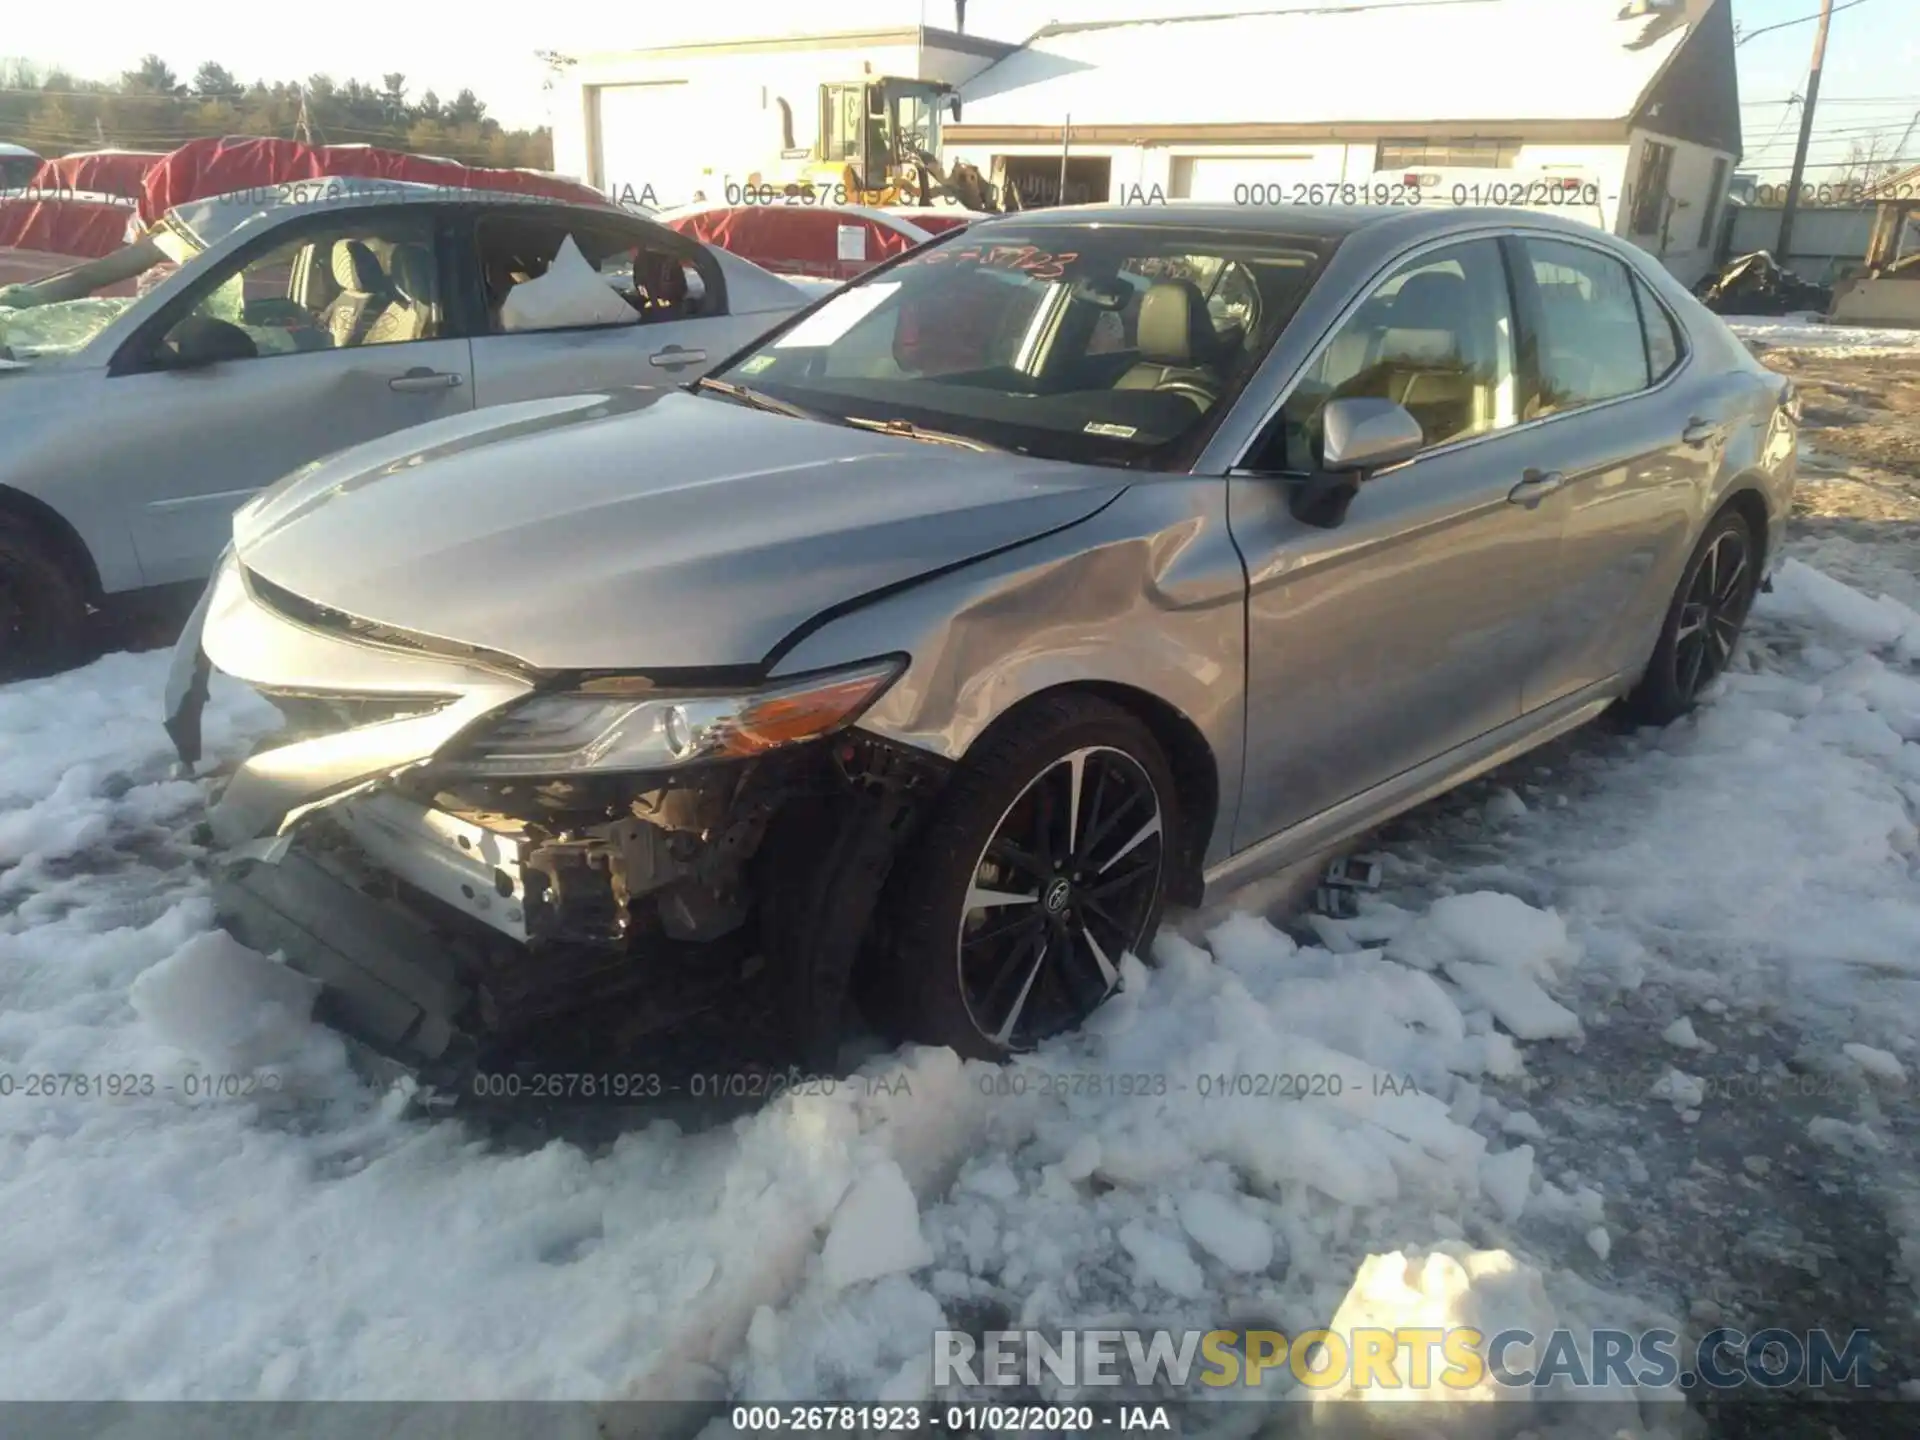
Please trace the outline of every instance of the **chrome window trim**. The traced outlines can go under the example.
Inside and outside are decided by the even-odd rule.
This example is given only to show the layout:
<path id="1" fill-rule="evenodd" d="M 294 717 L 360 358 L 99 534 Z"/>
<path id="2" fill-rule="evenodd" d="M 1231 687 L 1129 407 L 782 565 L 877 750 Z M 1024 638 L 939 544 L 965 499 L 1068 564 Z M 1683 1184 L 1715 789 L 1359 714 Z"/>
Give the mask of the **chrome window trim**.
<path id="1" fill-rule="evenodd" d="M 1455 453 L 1461 448 L 1515 435 L 1571 417 L 1587 415 L 1660 392 L 1689 372 L 1697 355 L 1692 335 L 1631 258 L 1604 243 L 1542 227 L 1515 224 L 1503 226 L 1484 226 L 1425 239 L 1387 259 L 1370 274 L 1317 340 L 1252 428 L 1251 436 L 1224 472 L 1233 477 L 1280 476 L 1300 473 L 1253 468 L 1246 463 L 1298 386 L 1350 320 L 1384 280 L 1408 262 L 1424 254 L 1474 240 L 1535 237 L 1587 248 L 1626 267 L 1633 281 L 1645 288 L 1675 322 L 1685 347 L 1679 363 L 1661 380 L 1645 388 L 1431 447 L 1383 474 L 1416 464 L 1429 456 Z"/>

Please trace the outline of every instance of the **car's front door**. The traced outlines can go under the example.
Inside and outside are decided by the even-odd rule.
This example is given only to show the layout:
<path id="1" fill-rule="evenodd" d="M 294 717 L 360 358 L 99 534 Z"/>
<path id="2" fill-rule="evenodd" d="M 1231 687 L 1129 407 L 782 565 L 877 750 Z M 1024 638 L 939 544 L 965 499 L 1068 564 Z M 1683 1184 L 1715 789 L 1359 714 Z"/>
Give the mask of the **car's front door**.
<path id="1" fill-rule="evenodd" d="M 1247 763 L 1235 847 L 1256 843 L 1518 718 L 1524 687 L 1542 662 L 1559 527 L 1553 519 L 1511 497 L 1529 469 L 1526 449 L 1516 442 L 1514 329 L 1499 243 L 1489 238 L 1422 249 L 1402 261 L 1336 326 L 1229 483 L 1230 524 L 1248 569 Z M 1313 528 L 1292 516 L 1288 496 L 1317 458 L 1319 416 L 1330 398 L 1383 397 L 1403 404 L 1421 424 L 1428 446 L 1414 458 L 1366 480 L 1337 528 Z"/>
<path id="2" fill-rule="evenodd" d="M 226 258 L 137 330 L 110 363 L 103 382 L 102 426 L 85 441 L 85 464 L 126 476 L 129 529 L 148 585 L 204 577 L 230 537 L 231 513 L 254 492 L 319 456 L 473 406 L 469 342 L 448 334 L 437 283 L 444 267 L 432 212 L 382 207 L 295 218 Z"/>
<path id="3" fill-rule="evenodd" d="M 470 242 L 477 279 L 473 345 L 477 403 L 483 406 L 583 392 L 609 386 L 636 387 L 658 394 L 691 382 L 765 327 L 761 322 L 728 317 L 723 274 L 699 244 L 637 217 L 523 209 L 482 212 L 475 221 Z M 548 292 L 538 304 L 515 304 L 511 298 L 516 286 L 539 281 Z M 590 269 L 599 293 L 578 282 Z M 560 256 L 570 238 L 580 257 Z"/>

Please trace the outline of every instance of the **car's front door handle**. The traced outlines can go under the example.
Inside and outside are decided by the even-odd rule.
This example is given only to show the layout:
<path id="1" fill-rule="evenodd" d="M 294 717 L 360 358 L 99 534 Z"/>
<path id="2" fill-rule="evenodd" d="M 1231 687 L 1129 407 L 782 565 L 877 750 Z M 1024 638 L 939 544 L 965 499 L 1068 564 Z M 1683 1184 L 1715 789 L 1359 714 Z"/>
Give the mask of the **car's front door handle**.
<path id="1" fill-rule="evenodd" d="M 449 389 L 464 384 L 464 375 L 452 372 L 439 372 L 423 367 L 417 367 L 389 380 L 389 389 L 402 392 L 417 392 Z"/>
<path id="2" fill-rule="evenodd" d="M 671 368 L 705 362 L 707 357 L 704 350 L 684 348 L 676 344 L 670 344 L 650 355 L 650 363 L 655 366 Z"/>
<path id="3" fill-rule="evenodd" d="M 1524 472 L 1522 480 L 1509 492 L 1508 499 L 1510 503 L 1518 504 L 1530 509 L 1535 508 L 1546 498 L 1565 486 L 1567 476 L 1561 471 L 1546 472 L 1531 469 Z"/>
<path id="4" fill-rule="evenodd" d="M 1702 447 L 1719 438 L 1722 433 L 1721 427 L 1708 420 L 1692 416 L 1682 434 L 1682 441 L 1689 446 L 1697 448 Z"/>

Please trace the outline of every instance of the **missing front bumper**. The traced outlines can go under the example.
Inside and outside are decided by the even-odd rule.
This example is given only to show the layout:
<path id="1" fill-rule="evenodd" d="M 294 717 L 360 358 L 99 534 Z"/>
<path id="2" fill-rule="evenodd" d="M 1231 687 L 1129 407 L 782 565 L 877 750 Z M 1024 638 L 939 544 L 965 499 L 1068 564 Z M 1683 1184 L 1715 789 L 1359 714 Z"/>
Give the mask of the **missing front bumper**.
<path id="1" fill-rule="evenodd" d="M 523 816 L 501 813 L 499 792 L 438 792 L 428 771 L 340 801 L 301 821 L 271 849 L 230 863 L 216 887 L 216 904 L 236 936 L 322 982 L 323 1018 L 379 1051 L 417 1067 L 453 1065 L 584 1040 L 610 1028 L 625 1036 L 613 1053 L 706 1011 L 724 1010 L 751 981 L 810 1065 L 830 1064 L 846 991 L 894 857 L 912 832 L 914 809 L 944 781 L 945 766 L 920 753 L 852 732 L 828 742 L 662 784 L 628 776 L 619 804 L 610 790 L 566 794 L 570 808 L 542 814 L 522 791 Z M 562 783 L 534 787 L 550 802 Z"/>
<path id="2" fill-rule="evenodd" d="M 474 994 L 461 980 L 445 939 L 406 909 L 375 898 L 340 861 L 293 850 L 275 863 L 240 862 L 215 883 L 215 904 L 227 928 L 242 942 L 266 953 L 278 953 L 294 968 L 322 982 L 316 1017 L 380 1051 L 415 1064 L 459 1062 L 471 1056 L 475 1040 L 460 1029 L 460 1019 L 472 1010 Z"/>

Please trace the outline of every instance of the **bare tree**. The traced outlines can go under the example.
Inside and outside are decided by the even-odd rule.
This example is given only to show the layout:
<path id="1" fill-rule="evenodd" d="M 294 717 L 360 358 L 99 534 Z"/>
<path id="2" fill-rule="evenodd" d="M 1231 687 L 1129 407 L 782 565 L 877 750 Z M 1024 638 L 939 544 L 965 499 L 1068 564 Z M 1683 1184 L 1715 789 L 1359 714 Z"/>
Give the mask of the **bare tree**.
<path id="1" fill-rule="evenodd" d="M 1857 189 L 1868 188 L 1891 175 L 1898 167 L 1897 145 L 1885 134 L 1874 134 L 1863 139 L 1857 138 L 1850 142 L 1846 158 L 1835 167 L 1833 183 L 1836 188 L 1849 193 Z"/>

